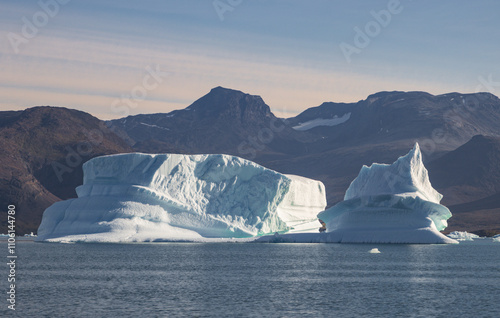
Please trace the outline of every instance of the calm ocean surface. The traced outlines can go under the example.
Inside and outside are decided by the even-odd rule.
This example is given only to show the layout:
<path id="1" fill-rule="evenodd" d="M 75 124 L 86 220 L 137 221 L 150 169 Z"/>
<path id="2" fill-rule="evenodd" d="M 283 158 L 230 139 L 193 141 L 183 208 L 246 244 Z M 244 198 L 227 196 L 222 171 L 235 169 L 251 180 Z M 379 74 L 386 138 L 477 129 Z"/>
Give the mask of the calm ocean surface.
<path id="1" fill-rule="evenodd" d="M 500 244 L 487 239 L 453 245 L 278 244 L 236 243 L 224 243 L 84 244 L 57 244 L 17 241 L 17 258 L 16 312 L 7 309 L 7 251 L 0 273 L 4 294 L 0 316 L 39 317 L 321 317 L 500 317 Z M 380 254 L 367 253 L 373 247 L 379 248 Z"/>

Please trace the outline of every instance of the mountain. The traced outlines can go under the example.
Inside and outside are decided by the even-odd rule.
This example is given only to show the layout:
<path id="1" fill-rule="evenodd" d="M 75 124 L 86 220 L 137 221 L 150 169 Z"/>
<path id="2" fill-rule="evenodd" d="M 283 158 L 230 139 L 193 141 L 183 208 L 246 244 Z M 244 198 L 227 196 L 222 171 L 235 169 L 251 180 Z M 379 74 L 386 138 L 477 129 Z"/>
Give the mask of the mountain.
<path id="1" fill-rule="evenodd" d="M 428 164 L 429 174 L 433 185 L 444 195 L 443 203 L 449 206 L 454 216 L 450 221 L 450 230 L 462 230 L 470 227 L 471 222 L 477 224 L 475 230 L 487 228 L 494 228 L 500 230 L 500 138 L 479 135 L 473 137 L 469 142 L 437 159 Z"/>
<path id="2" fill-rule="evenodd" d="M 135 150 L 154 153 L 163 152 L 196 153 L 227 153 L 253 160 L 260 164 L 283 173 L 296 174 L 320 180 L 326 185 L 329 206 L 341 201 L 346 190 L 363 165 L 369 165 L 374 162 L 386 163 L 393 162 L 402 154 L 411 149 L 416 141 L 420 143 L 426 164 L 464 144 L 476 135 L 500 136 L 500 99 L 489 93 L 466 94 L 454 93 L 435 95 L 423 92 L 379 92 L 355 103 L 340 103 L 326 102 L 319 106 L 310 108 L 295 117 L 282 121 L 276 118 L 260 96 L 246 94 L 240 91 L 217 87 L 185 109 L 162 114 L 139 115 L 111 121 L 111 125 L 126 132 L 131 145 Z M 454 194 L 447 192 L 452 204 L 460 202 L 451 198 Z M 280 131 L 269 128 L 281 127 Z"/>
<path id="3" fill-rule="evenodd" d="M 449 226 L 446 231 L 466 231 L 475 233 L 482 236 L 492 236 L 500 233 L 500 193 L 497 193 L 488 197 L 470 202 L 456 205 L 449 206 L 449 208 L 452 212 L 453 216 L 449 221 Z"/>
<path id="4" fill-rule="evenodd" d="M 58 107 L 35 107 L 20 111 L 0 112 L 0 146 L 4 153 L 1 160 L 0 173 L 0 204 L 5 207 L 13 203 L 16 207 L 16 227 L 17 235 L 36 231 L 40 222 L 43 211 L 54 202 L 76 196 L 74 188 L 82 183 L 82 171 L 81 167 L 84 162 L 93 157 L 106 154 L 128 152 L 133 151 L 125 142 L 108 129 L 102 121 L 84 112 Z M 2 209 L 0 233 L 6 233 L 7 219 L 5 215 L 7 211 Z"/>
<path id="5" fill-rule="evenodd" d="M 417 140 L 421 146 L 425 162 L 438 158 L 464 144 L 476 135 L 500 136 L 500 100 L 490 93 L 467 94 L 453 93 L 435 96 L 424 92 L 394 92 L 382 92 L 371 95 L 365 100 L 354 103 L 325 103 L 317 107 L 310 108 L 293 118 L 287 119 L 288 123 L 295 128 L 323 120 L 333 120 L 326 125 L 312 126 L 305 131 L 320 138 L 309 145 L 310 154 L 262 163 L 281 172 L 302 175 L 322 181 L 326 185 L 329 205 L 341 201 L 347 188 L 359 171 L 362 165 L 368 165 L 374 162 L 385 163 L 393 162 L 402 154 L 407 152 Z"/>
<path id="6" fill-rule="evenodd" d="M 424 92 L 380 92 L 356 103 L 326 103 L 306 110 L 297 116 L 283 121 L 275 117 L 261 97 L 221 87 L 217 87 L 185 109 L 163 114 L 138 115 L 111 121 L 110 125 L 126 132 L 125 138 L 136 151 L 153 153 L 170 152 L 191 154 L 198 153 L 224 153 L 240 156 L 281 172 L 301 175 L 323 181 L 327 188 L 329 205 L 341 200 L 345 191 L 362 166 L 374 162 L 393 162 L 417 141 L 421 144 L 426 161 L 436 158 L 460 146 L 477 134 L 500 136 L 500 100 L 495 96 L 487 93 L 469 94 L 453 93 L 435 96 Z"/>
<path id="7" fill-rule="evenodd" d="M 8 155 L 3 157 L 0 171 L 1 203 L 7 205 L 16 202 L 20 207 L 19 229 L 36 229 L 42 210 L 56 200 L 75 197 L 74 188 L 81 183 L 81 163 L 97 155 L 128 152 L 197 154 L 202 153 L 223 153 L 245 158 L 282 173 L 299 175 L 322 181 L 325 185 L 329 207 L 342 200 L 346 190 L 364 165 L 393 162 L 419 142 L 433 186 L 445 195 L 443 203 L 459 213 L 474 215 L 477 209 L 487 210 L 483 220 L 491 220 L 496 210 L 497 176 L 494 167 L 499 162 L 493 140 L 500 137 L 500 99 L 489 93 L 468 94 L 452 93 L 435 96 L 424 92 L 379 92 L 355 103 L 326 103 L 306 110 L 297 116 L 285 120 L 276 117 L 261 97 L 226 88 L 217 87 L 185 109 L 164 113 L 139 115 L 103 122 L 85 113 L 63 108 L 37 107 L 18 112 L 0 112 L 0 144 Z M 471 216 L 462 228 L 478 228 L 478 224 Z"/>
<path id="8" fill-rule="evenodd" d="M 478 199 L 482 199 L 496 193 L 500 193 L 500 137 L 491 137 L 476 135 L 469 141 L 455 150 L 448 153 L 440 158 L 429 163 L 428 167 L 431 174 L 431 180 L 434 186 L 445 195 L 443 203 L 450 204 L 459 204 Z"/>
<path id="9" fill-rule="evenodd" d="M 286 120 L 295 127 L 319 120 L 334 119 L 334 125 L 327 125 L 313 126 L 306 131 L 324 137 L 320 140 L 327 149 L 335 146 L 358 145 L 378 143 L 385 143 L 404 140 L 419 140 L 421 145 L 426 146 L 428 155 L 437 155 L 442 152 L 453 150 L 468 141 L 471 137 L 479 134 L 486 135 L 500 136 L 500 100 L 495 96 L 488 93 L 466 94 L 453 93 L 434 96 L 424 92 L 381 92 L 371 95 L 365 100 L 350 104 L 342 103 L 325 103 L 317 107 L 308 109 L 297 116 Z"/>
<path id="10" fill-rule="evenodd" d="M 269 107 L 260 96 L 246 94 L 240 91 L 217 87 L 196 101 L 187 108 L 166 113 L 130 116 L 122 119 L 110 121 L 111 127 L 115 127 L 126 132 L 130 144 L 135 150 L 149 153 L 169 152 L 189 154 L 202 153 L 222 153 L 236 155 L 253 160 L 257 158 L 281 158 L 291 155 L 296 155 L 306 151 L 307 143 L 319 138 L 307 133 L 297 132 L 286 123 L 274 116 Z"/>

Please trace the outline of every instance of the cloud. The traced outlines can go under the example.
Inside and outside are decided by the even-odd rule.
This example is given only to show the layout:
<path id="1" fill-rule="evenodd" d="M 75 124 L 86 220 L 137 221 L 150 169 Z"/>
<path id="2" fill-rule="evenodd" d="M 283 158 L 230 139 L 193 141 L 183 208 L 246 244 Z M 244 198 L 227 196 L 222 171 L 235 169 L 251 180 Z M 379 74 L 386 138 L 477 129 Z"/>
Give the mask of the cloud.
<path id="1" fill-rule="evenodd" d="M 79 16 L 68 7 L 43 32 L 29 41 L 17 55 L 8 45 L 0 46 L 0 91 L 2 98 L 1 109 L 17 109 L 37 105 L 57 105 L 84 110 L 105 119 L 121 117 L 111 107 L 116 100 L 129 95 L 143 80 L 147 74 L 146 67 L 159 67 L 168 74 L 156 89 L 148 91 L 145 98 L 136 108 L 130 109 L 130 114 L 160 112 L 184 108 L 216 86 L 223 86 L 262 96 L 272 109 L 283 116 L 292 116 L 311 106 L 316 106 L 326 101 L 348 102 L 357 101 L 374 92 L 385 90 L 423 90 L 436 94 L 463 89 L 471 91 L 477 86 L 476 76 L 467 81 L 454 81 L 445 70 L 435 70 L 430 77 L 428 68 L 417 69 L 403 60 L 379 62 L 384 53 L 381 45 L 372 45 L 352 66 L 347 66 L 338 50 L 338 43 L 318 40 L 322 38 L 317 33 L 315 41 L 306 40 L 303 35 L 299 42 L 294 36 L 282 37 L 275 33 L 263 34 L 243 30 L 240 19 L 231 24 L 221 25 L 214 12 L 204 12 L 212 7 L 198 7 L 193 11 L 184 6 L 178 8 L 162 7 L 161 14 L 173 19 L 164 22 L 157 15 L 148 25 L 136 24 L 126 25 L 126 19 L 113 18 L 108 12 L 109 20 L 95 19 L 86 11 L 87 16 Z M 120 10 L 128 10 L 126 17 L 144 22 L 150 18 L 153 10 L 147 10 L 147 16 L 136 17 L 135 7 L 121 6 Z M 250 21 L 244 12 L 250 8 L 243 6 L 233 15 L 247 17 L 243 21 Z M 196 17 L 199 21 L 185 23 L 176 15 Z M 18 20 L 15 28 L 11 23 L 5 30 L 20 29 Z M 201 21 L 207 14 L 214 20 L 210 23 Z M 62 22 L 75 21 L 75 26 Z M 240 24 L 237 33 L 232 29 Z M 96 12 L 100 17 L 106 13 Z M 35 6 L 27 11 L 39 9 Z M 138 32 L 131 32 L 136 27 Z"/>
<path id="2" fill-rule="evenodd" d="M 339 72 L 300 65 L 295 59 L 283 57 L 278 64 L 268 60 L 259 61 L 242 53 L 232 55 L 222 49 L 191 46 L 185 47 L 158 44 L 150 47 L 137 46 L 131 41 L 121 41 L 103 42 L 97 37 L 71 38 L 59 38 L 39 36 L 33 44 L 37 50 L 23 51 L 19 56 L 2 51 L 6 56 L 1 68 L 0 84 L 11 91 L 10 103 L 3 103 L 2 107 L 24 105 L 59 105 L 88 111 L 106 119 L 118 115 L 111 111 L 110 105 L 115 99 L 130 95 L 135 86 L 140 86 L 147 73 L 146 67 L 158 68 L 169 73 L 155 90 L 149 91 L 145 101 L 140 102 L 141 106 L 130 110 L 132 114 L 170 111 L 179 108 L 184 108 L 216 86 L 223 86 L 262 96 L 272 108 L 279 109 L 281 113 L 296 114 L 308 107 L 318 105 L 325 101 L 355 101 L 366 97 L 367 86 L 371 92 L 388 89 L 412 89 L 413 83 L 395 82 L 374 77 Z"/>

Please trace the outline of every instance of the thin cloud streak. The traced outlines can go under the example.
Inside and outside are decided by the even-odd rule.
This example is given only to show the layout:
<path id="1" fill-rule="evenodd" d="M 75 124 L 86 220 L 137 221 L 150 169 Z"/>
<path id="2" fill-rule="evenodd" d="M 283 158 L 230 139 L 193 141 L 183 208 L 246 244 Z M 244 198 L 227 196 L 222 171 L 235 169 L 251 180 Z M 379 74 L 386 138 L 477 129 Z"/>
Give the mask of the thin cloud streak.
<path id="1" fill-rule="evenodd" d="M 167 102 L 161 106 L 162 101 L 174 100 L 179 101 L 193 101 L 205 94 L 212 88 L 219 85 L 244 91 L 248 93 L 261 95 L 269 105 L 289 114 L 299 113 L 305 108 L 320 104 L 325 101 L 356 101 L 365 97 L 366 87 L 373 87 L 372 92 L 387 89 L 411 89 L 415 83 L 384 81 L 371 77 L 301 66 L 296 60 L 284 57 L 279 65 L 256 61 L 242 54 L 233 54 L 229 58 L 227 52 L 220 52 L 215 49 L 201 50 L 194 46 L 186 49 L 168 45 L 157 45 L 153 48 L 136 47 L 131 41 L 117 41 L 106 43 L 94 38 L 56 38 L 39 36 L 37 44 L 36 55 L 25 51 L 19 55 L 5 54 L 0 77 L 0 84 L 5 88 L 18 88 L 22 93 L 9 103 L 4 103 L 2 107 L 16 103 L 26 105 L 30 101 L 33 105 L 46 104 L 54 104 L 86 110 L 99 109 L 99 116 L 103 118 L 113 118 L 116 114 L 103 110 L 102 106 L 111 104 L 113 100 L 127 94 L 136 86 L 140 84 L 145 73 L 145 67 L 159 65 L 162 71 L 170 73 L 164 82 L 155 90 L 148 93 L 148 99 L 156 100 L 142 103 L 140 108 L 131 110 L 131 114 L 158 112 L 166 112 L 179 108 L 186 108 L 189 104 Z M 433 91 L 437 87 L 430 85 Z"/>
<path id="2" fill-rule="evenodd" d="M 476 60 L 459 78 L 460 70 L 453 66 L 454 60 L 448 57 L 443 64 L 440 58 L 431 59 L 411 44 L 428 36 L 417 34 L 415 24 L 422 21 L 419 15 L 412 19 L 415 14 L 427 14 L 426 5 L 415 12 L 416 3 L 397 19 L 350 65 L 346 63 L 338 47 L 339 41 L 352 41 L 353 26 L 365 24 L 371 18 L 370 10 L 383 9 L 387 2 L 369 2 L 353 5 L 350 9 L 322 1 L 323 10 L 298 2 L 284 11 L 280 3 L 272 1 L 253 5 L 249 2 L 234 10 L 224 23 L 220 23 L 210 2 L 193 6 L 180 2 L 149 2 L 137 4 L 89 1 L 85 3 L 71 2 L 34 38 L 17 54 L 13 54 L 3 32 L 4 45 L 0 45 L 0 84 L 3 110 L 43 104 L 64 106 L 88 111 L 102 118 L 115 118 L 119 115 L 110 111 L 110 105 L 118 98 L 128 95 L 135 86 L 140 85 L 146 73 L 145 68 L 158 66 L 168 74 L 158 88 L 148 92 L 147 98 L 131 114 L 169 111 L 185 107 L 218 85 L 262 96 L 272 109 L 288 117 L 326 101 L 351 102 L 366 98 L 369 94 L 385 90 L 420 90 L 438 94 L 454 91 L 473 92 L 478 84 L 477 77 L 489 75 Z M 30 5 L 9 5 L 1 15 L 0 28 L 7 31 L 20 32 L 22 15 L 32 15 L 39 8 L 34 2 Z M 434 51 L 434 45 L 425 49 L 426 54 Z M 451 68 L 438 68 L 447 61 Z M 347 12 L 358 17 L 353 22 Z M 497 72 L 499 67 L 491 66 L 491 72 Z M 363 8 L 363 15 L 359 16 L 359 8 Z"/>

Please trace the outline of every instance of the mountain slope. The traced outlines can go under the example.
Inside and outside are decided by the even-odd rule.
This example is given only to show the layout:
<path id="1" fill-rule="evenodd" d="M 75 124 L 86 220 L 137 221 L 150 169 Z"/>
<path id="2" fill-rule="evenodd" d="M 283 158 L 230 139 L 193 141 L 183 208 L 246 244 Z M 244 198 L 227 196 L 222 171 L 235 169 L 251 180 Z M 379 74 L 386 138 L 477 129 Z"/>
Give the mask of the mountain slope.
<path id="1" fill-rule="evenodd" d="M 325 103 L 320 106 L 307 110 L 295 117 L 286 120 L 294 127 L 319 119 L 348 118 L 344 122 L 331 126 L 316 126 L 306 131 L 321 138 L 309 145 L 310 155 L 267 162 L 267 166 L 285 173 L 294 173 L 321 180 L 326 185 L 329 205 L 342 200 L 345 191 L 363 164 L 369 165 L 374 162 L 385 163 L 392 162 L 418 142 L 421 146 L 425 161 L 429 162 L 462 145 L 478 134 L 493 136 L 500 136 L 500 101 L 496 96 L 487 93 L 469 94 L 453 93 L 435 96 L 424 92 L 381 92 L 369 96 L 366 100 L 355 103 Z"/>
<path id="2" fill-rule="evenodd" d="M 270 157 L 275 158 L 287 155 L 295 155 L 306 151 L 306 142 L 316 139 L 308 133 L 301 133 L 294 130 L 287 124 L 274 116 L 269 107 L 260 97 L 221 87 L 217 87 L 185 109 L 175 111 L 165 114 L 157 114 L 139 115 L 111 121 L 111 125 L 125 131 L 130 139 L 135 150 L 146 152 L 219 153 L 231 154 L 254 160 L 258 157 Z"/>
<path id="3" fill-rule="evenodd" d="M 16 229 L 18 234 L 36 232 L 44 209 L 56 201 L 76 196 L 74 188 L 82 183 L 82 174 L 81 165 L 89 159 L 99 155 L 132 151 L 125 143 L 107 128 L 103 122 L 86 113 L 65 108 L 45 107 L 34 107 L 23 111 L 11 112 L 0 112 L 0 146 L 3 150 L 5 155 L 1 158 L 0 175 L 0 205 L 5 206 L 13 203 L 16 207 Z M 0 232 L 6 233 L 6 219 L 5 215 L 1 217 Z M 2 213 L 7 213 L 3 208 Z"/>
<path id="4" fill-rule="evenodd" d="M 429 163 L 428 167 L 434 187 L 444 194 L 443 202 L 447 204 L 460 204 L 485 198 L 496 193 L 500 193 L 500 137 L 488 137 L 479 135 L 473 137 L 470 141 L 453 151 Z"/>
<path id="5" fill-rule="evenodd" d="M 478 135 L 462 146 L 433 161 L 428 164 L 429 174 L 432 184 L 444 195 L 443 203 L 449 206 L 454 218 L 450 219 L 450 230 L 470 230 L 493 229 L 500 231 L 500 138 Z"/>
<path id="6" fill-rule="evenodd" d="M 493 217 L 497 206 L 481 201 L 498 194 L 498 158 L 495 138 L 500 138 L 500 99 L 488 93 L 472 94 L 453 93 L 435 96 L 424 92 L 380 92 L 356 103 L 324 103 L 320 106 L 312 108 L 293 118 L 283 120 L 276 118 L 262 98 L 234 90 L 217 87 L 185 109 L 163 114 L 152 114 L 132 116 L 104 123 L 88 114 L 63 108 L 37 107 L 20 112 L 10 111 L 0 113 L 0 144 L 5 151 L 0 170 L 1 203 L 5 205 L 14 203 L 19 206 L 19 230 L 36 229 L 43 210 L 54 201 L 75 196 L 74 188 L 81 183 L 81 164 L 92 157 L 102 154 L 136 151 L 155 153 L 226 153 L 249 159 L 279 172 L 299 175 L 319 180 L 325 183 L 329 207 L 343 199 L 346 190 L 363 165 L 393 162 L 419 142 L 432 183 L 444 196 L 443 203 L 461 212 L 465 227 L 475 228 L 473 216 L 483 210 L 483 220 Z M 491 137 L 476 137 L 464 148 L 459 147 L 478 134 Z"/>
<path id="7" fill-rule="evenodd" d="M 495 96 L 487 93 L 469 94 L 453 93 L 435 96 L 424 92 L 380 92 L 356 103 L 324 103 L 320 106 L 307 109 L 296 117 L 287 119 L 284 123 L 276 118 L 260 97 L 221 87 L 217 87 L 185 109 L 165 114 L 138 115 L 112 121 L 113 126 L 125 131 L 135 151 L 150 152 L 211 153 L 226 153 L 240 156 L 281 172 L 301 175 L 323 181 L 327 189 L 329 205 L 342 200 L 345 191 L 362 166 L 377 162 L 392 162 L 411 148 L 416 141 L 420 143 L 426 162 L 435 159 L 460 146 L 477 134 L 500 136 L 500 100 Z"/>
<path id="8" fill-rule="evenodd" d="M 365 100 L 350 104 L 340 103 L 325 103 L 318 107 L 309 109 L 295 117 L 287 120 L 293 127 L 315 119 L 330 119 L 335 117 L 339 118 L 349 115 L 346 121 L 333 126 L 319 126 L 309 129 L 308 132 L 324 137 L 319 149 L 330 149 L 334 147 L 341 147 L 374 143 L 390 143 L 403 140 L 419 140 L 422 147 L 428 158 L 434 158 L 446 151 L 453 150 L 466 142 L 472 137 L 479 134 L 495 136 L 500 136 L 500 100 L 495 96 L 489 93 L 467 94 L 452 93 L 435 96 L 424 92 L 381 92 L 369 96 Z"/>

